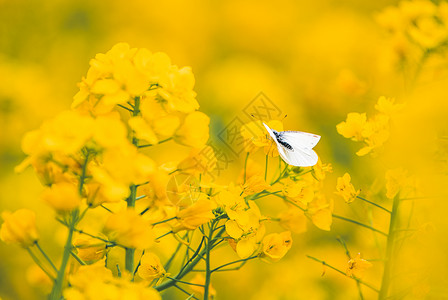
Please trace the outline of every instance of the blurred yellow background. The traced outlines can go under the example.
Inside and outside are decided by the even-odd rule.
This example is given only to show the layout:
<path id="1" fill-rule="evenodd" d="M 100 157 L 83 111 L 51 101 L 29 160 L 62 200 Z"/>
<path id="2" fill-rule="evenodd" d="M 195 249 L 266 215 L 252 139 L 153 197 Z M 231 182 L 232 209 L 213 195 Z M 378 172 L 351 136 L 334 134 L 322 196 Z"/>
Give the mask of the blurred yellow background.
<path id="1" fill-rule="evenodd" d="M 251 122 L 243 110 L 262 91 L 282 112 L 285 130 L 301 130 L 321 135 L 322 139 L 316 149 L 322 161 L 333 165 L 333 170 L 325 184 L 326 194 L 335 200 L 335 213 L 372 223 L 381 230 L 388 231 L 388 218 L 381 211 L 371 210 L 363 203 L 347 204 L 335 194 L 336 178 L 349 171 L 353 183 L 365 197 L 390 208 L 391 202 L 379 194 L 384 193 L 385 171 L 401 166 L 419 178 L 423 199 L 406 203 L 412 211 L 412 228 L 418 230 L 403 244 L 395 279 L 404 278 L 402 296 L 408 299 L 447 299 L 448 254 L 447 181 L 448 56 L 443 51 L 437 60 L 428 60 L 415 81 L 410 70 L 398 65 L 387 31 L 376 22 L 376 16 L 388 6 L 397 6 L 397 1 L 316 0 L 310 1 L 149 1 L 0 0 L 0 210 L 15 210 L 24 206 L 38 211 L 38 225 L 44 247 L 52 255 L 60 255 L 52 245 L 62 245 L 60 236 L 65 232 L 56 230 L 52 212 L 38 200 L 42 187 L 31 169 L 16 175 L 12 169 L 25 157 L 20 148 L 20 141 L 25 132 L 38 127 L 42 121 L 69 107 L 81 79 L 95 54 L 105 52 L 118 42 L 126 42 L 133 46 L 167 53 L 174 64 L 191 66 L 196 79 L 195 89 L 201 108 L 211 119 L 211 138 L 215 137 L 236 117 Z M 357 299 L 358 293 L 355 282 L 327 268 L 323 277 L 323 266 L 305 257 L 311 254 L 345 271 L 347 259 L 336 237 L 342 235 L 351 252 L 373 259 L 382 257 L 373 234 L 369 231 L 335 219 L 330 232 L 321 231 L 309 224 L 307 233 L 293 236 L 293 247 L 284 259 L 277 263 L 250 262 L 241 271 L 217 274 L 212 280 L 220 299 Z M 335 128 L 351 112 L 374 114 L 374 107 L 379 97 L 384 95 L 406 105 L 404 111 L 392 121 L 390 137 L 377 157 L 355 155 L 361 146 L 339 135 Z M 32 261 L 19 246 L 0 244 L 0 298 L 5 299 L 45 299 L 45 293 L 33 281 Z M 382 273 L 382 262 L 373 261 L 373 267 L 366 272 L 365 281 L 379 287 Z M 365 299 L 375 299 L 378 294 L 363 288 Z M 167 293 L 166 299 L 183 299 L 179 293 Z M 259 164 L 264 164 L 264 157 L 260 156 Z M 270 203 L 261 203 L 268 210 Z"/>

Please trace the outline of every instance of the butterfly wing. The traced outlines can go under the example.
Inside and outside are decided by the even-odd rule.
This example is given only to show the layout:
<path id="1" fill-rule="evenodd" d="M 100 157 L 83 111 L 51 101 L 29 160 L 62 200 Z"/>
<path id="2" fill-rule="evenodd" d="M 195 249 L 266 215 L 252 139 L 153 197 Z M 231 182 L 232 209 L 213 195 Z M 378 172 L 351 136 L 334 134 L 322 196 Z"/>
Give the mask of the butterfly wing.
<path id="1" fill-rule="evenodd" d="M 306 167 L 315 165 L 318 161 L 318 157 L 316 153 L 312 148 L 318 143 L 321 137 L 318 135 L 313 134 L 299 131 L 285 131 L 280 133 L 284 141 L 290 145 L 291 145 L 294 151 L 288 151 L 286 148 L 285 155 L 291 163 L 292 165 Z"/>
<path id="2" fill-rule="evenodd" d="M 320 139 L 320 136 L 308 133 L 296 131 L 286 131 L 280 132 L 282 139 L 292 147 L 293 151 L 289 150 L 278 142 L 276 136 L 272 130 L 264 123 L 263 123 L 268 132 L 277 145 L 278 151 L 283 160 L 290 165 L 305 167 L 312 166 L 316 164 L 318 160 L 318 155 L 311 149 L 316 145 Z"/>
<path id="3" fill-rule="evenodd" d="M 302 167 L 306 167 L 313 166 L 317 163 L 318 159 L 316 152 L 310 149 L 305 150 L 298 148 L 294 148 L 294 151 L 290 151 L 281 145 L 280 144 L 279 153 L 281 157 L 282 157 L 284 161 L 290 165 Z M 281 147 L 282 151 L 280 149 Z"/>
<path id="4" fill-rule="evenodd" d="M 319 141 L 321 137 L 318 135 L 313 134 L 299 131 L 284 131 L 280 133 L 283 139 L 295 149 L 296 148 L 307 149 L 312 149 Z"/>
<path id="5" fill-rule="evenodd" d="M 278 146 L 278 143 L 276 137 L 274 133 L 270 127 L 264 123 L 263 124 L 271 137 L 277 144 Z"/>

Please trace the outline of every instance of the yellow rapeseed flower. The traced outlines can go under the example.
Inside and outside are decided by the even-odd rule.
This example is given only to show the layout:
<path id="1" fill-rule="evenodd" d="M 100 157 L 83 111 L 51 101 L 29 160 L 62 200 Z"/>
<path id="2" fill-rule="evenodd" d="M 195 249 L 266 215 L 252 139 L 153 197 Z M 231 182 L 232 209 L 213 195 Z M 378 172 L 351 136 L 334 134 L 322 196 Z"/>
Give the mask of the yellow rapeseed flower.
<path id="1" fill-rule="evenodd" d="M 262 247 L 262 252 L 263 256 L 268 258 L 272 261 L 275 262 L 279 260 L 288 252 L 292 245 L 292 241 L 291 232 L 286 231 L 281 233 L 274 233 L 267 235 L 263 238 Z"/>
<path id="2" fill-rule="evenodd" d="M 242 188 L 244 192 L 243 195 L 245 196 L 254 194 L 270 188 L 270 185 L 265 181 L 264 176 L 264 170 L 257 164 L 253 160 L 249 159 L 248 160 L 246 165 L 246 169 L 241 171 L 237 182 Z M 246 176 L 246 178 L 243 177 Z"/>
<path id="3" fill-rule="evenodd" d="M 265 154 L 274 157 L 278 156 L 277 148 L 274 143 L 269 136 L 262 122 L 260 121 L 253 121 L 243 125 L 240 130 L 240 133 L 244 141 L 245 152 L 254 152 L 263 146 Z M 277 131 L 283 131 L 283 122 L 276 120 L 271 120 L 266 122 L 265 122 L 269 127 Z"/>
<path id="4" fill-rule="evenodd" d="M 90 167 L 93 176 L 93 180 L 99 183 L 103 184 L 104 188 L 120 193 L 125 189 L 128 189 L 129 185 L 141 183 L 147 181 L 148 177 L 155 171 L 156 166 L 153 160 L 146 155 L 138 151 L 137 148 L 128 142 L 127 142 L 118 147 L 105 149 L 102 154 L 100 164 L 94 165 Z M 103 192 L 109 196 L 113 196 L 113 193 L 106 192 Z"/>
<path id="5" fill-rule="evenodd" d="M 83 237 L 79 237 L 74 240 L 73 244 L 77 251 L 77 255 L 85 262 L 90 262 L 97 261 L 103 258 L 107 252 L 105 243 L 97 239 L 91 238 L 93 237 L 84 236 Z"/>
<path id="6" fill-rule="evenodd" d="M 142 216 L 132 209 L 127 209 L 111 215 L 107 220 L 104 227 L 104 232 L 108 235 L 110 240 L 129 248 L 145 249 L 149 247 L 153 244 L 155 237 L 151 225 Z"/>
<path id="7" fill-rule="evenodd" d="M 92 166 L 89 168 L 92 175 L 93 179 L 92 181 L 85 185 L 85 189 L 87 198 L 87 202 L 90 206 L 95 207 L 100 205 L 103 203 L 113 202 L 117 202 L 126 198 L 129 194 L 129 185 L 121 182 L 112 177 L 105 169 L 97 166 Z"/>
<path id="8" fill-rule="evenodd" d="M 187 115 L 184 120 L 180 127 L 177 131 L 175 135 L 175 141 L 179 143 L 184 145 L 189 146 L 196 148 L 200 148 L 205 145 L 209 138 L 209 126 L 210 120 L 208 116 L 201 112 L 196 111 Z"/>
<path id="9" fill-rule="evenodd" d="M 177 169 L 184 173 L 195 175 L 203 174 L 204 175 L 211 172 L 216 169 L 217 163 L 217 159 L 214 151 L 211 146 L 206 146 L 202 148 L 194 148 L 190 150 L 188 157 L 183 160 L 177 165 Z"/>
<path id="10" fill-rule="evenodd" d="M 216 208 L 216 203 L 208 199 L 207 195 L 200 193 L 199 199 L 194 203 L 190 206 L 186 208 L 181 210 L 176 214 L 176 218 L 179 223 L 173 230 L 175 232 L 182 230 L 191 230 L 195 229 L 199 226 L 208 222 L 215 217 L 212 211 Z"/>
<path id="11" fill-rule="evenodd" d="M 334 203 L 332 199 L 328 199 L 321 194 L 317 194 L 313 201 L 308 204 L 307 214 L 310 215 L 312 221 L 315 226 L 322 230 L 329 231 L 332 223 L 332 215 Z"/>
<path id="12" fill-rule="evenodd" d="M 125 126 L 121 120 L 118 113 L 114 114 L 110 113 L 110 114 L 97 117 L 94 122 L 93 135 L 93 140 L 102 148 L 106 148 L 120 147 L 128 143 L 127 130 Z"/>
<path id="13" fill-rule="evenodd" d="M 367 145 L 359 150 L 356 154 L 359 156 L 363 156 L 369 153 L 374 149 L 381 147 L 388 139 L 390 134 L 389 131 L 389 116 L 384 114 L 377 114 L 374 118 L 370 119 L 366 125 L 363 132 L 364 140 Z"/>
<path id="14" fill-rule="evenodd" d="M 393 99 L 382 97 L 380 97 L 375 107 L 375 108 L 381 112 L 368 120 L 365 113 L 361 114 L 357 113 L 349 113 L 345 122 L 341 122 L 336 126 L 338 133 L 342 135 L 346 138 L 350 138 L 354 141 L 364 141 L 365 146 L 355 153 L 359 156 L 363 156 L 382 146 L 388 139 L 390 134 L 389 131 L 390 114 L 391 114 L 401 109 L 401 105 L 395 105 Z"/>
<path id="15" fill-rule="evenodd" d="M 351 258 L 348 262 L 348 266 L 346 271 L 346 275 L 351 277 L 362 278 L 366 269 L 370 268 L 373 265 L 368 261 L 366 260 L 361 258 L 361 254 L 359 253 L 355 256 L 357 257 Z"/>
<path id="16" fill-rule="evenodd" d="M 332 165 L 328 163 L 325 163 L 325 164 L 319 159 L 317 163 L 317 164 L 312 167 L 312 173 L 317 180 L 319 181 L 323 181 L 325 178 L 326 177 L 326 173 L 331 173 L 333 172 Z"/>
<path id="17" fill-rule="evenodd" d="M 106 268 L 104 260 L 102 260 L 90 265 L 80 266 L 76 273 L 70 275 L 69 278 L 70 287 L 65 289 L 63 293 L 65 299 L 70 300 L 85 300 L 104 299 L 117 300 L 124 299 L 147 300 L 160 300 L 161 298 L 157 291 L 146 286 L 143 282 L 139 283 L 131 282 L 129 277 L 126 273 L 120 278 L 114 277 L 111 271 L 107 268 Z"/>
<path id="18" fill-rule="evenodd" d="M 78 110 L 90 112 L 94 115 L 100 115 L 112 111 L 117 104 L 126 105 L 128 101 L 137 97 L 157 100 L 168 113 L 174 112 L 190 113 L 198 109 L 199 105 L 196 99 L 196 94 L 193 89 L 195 82 L 193 74 L 190 67 L 179 68 L 172 64 L 168 56 L 164 53 L 152 53 L 146 49 L 131 48 L 127 43 L 117 43 L 106 54 L 99 53 L 90 62 L 90 69 L 79 85 L 80 90 L 74 97 L 72 108 Z"/>
<path id="19" fill-rule="evenodd" d="M 195 82 L 194 76 L 190 67 L 179 68 L 173 64 L 170 68 L 165 80 L 160 81 L 161 88 L 156 90 L 159 99 L 161 99 L 169 111 L 178 111 L 184 113 L 190 113 L 198 109 L 199 105 L 196 99 L 196 94 L 193 90 Z"/>
<path id="20" fill-rule="evenodd" d="M 381 96 L 375 105 L 375 109 L 384 114 L 390 115 L 398 112 L 402 110 L 404 106 L 404 104 L 395 104 L 395 98 L 386 98 L 385 96 Z"/>
<path id="21" fill-rule="evenodd" d="M 348 113 L 346 121 L 340 123 L 336 126 L 338 133 L 346 138 L 350 138 L 354 141 L 362 141 L 364 138 L 362 134 L 364 130 L 367 123 L 367 118 L 365 113 L 359 114 L 361 113 Z"/>
<path id="22" fill-rule="evenodd" d="M 164 206 L 169 204 L 169 201 L 167 193 L 168 184 L 171 178 L 167 170 L 162 166 L 160 166 L 148 177 L 149 183 L 139 188 L 139 190 L 142 194 L 148 196 L 144 199 L 148 199 L 150 202 L 148 207 L 161 208 Z"/>
<path id="23" fill-rule="evenodd" d="M 142 257 L 140 262 L 140 266 L 138 268 L 138 273 L 140 277 L 146 280 L 152 280 L 152 279 L 164 277 L 166 274 L 166 272 L 163 266 L 160 261 L 159 257 L 153 253 L 149 252 L 145 252 L 145 253 Z"/>
<path id="24" fill-rule="evenodd" d="M 129 119 L 129 122 L 128 120 L 129 125 L 135 133 L 135 136 L 140 139 L 148 142 L 148 143 L 153 145 L 158 143 L 158 139 L 155 133 L 148 123 L 142 118 L 144 117 L 137 116 Z"/>
<path id="25" fill-rule="evenodd" d="M 35 222 L 36 216 L 34 212 L 30 210 L 26 209 L 19 209 L 13 213 L 6 211 L 2 213 L 2 217 L 4 221 L 1 227 L 0 232 L 0 237 L 4 242 L 9 243 L 17 243 L 23 247 L 29 247 L 33 245 L 39 238 Z"/>
<path id="26" fill-rule="evenodd" d="M 300 205 L 305 206 L 313 200 L 314 196 L 314 191 L 305 180 L 295 181 L 288 178 L 283 181 L 284 186 L 283 187 L 283 194 L 290 200 Z"/>
<path id="27" fill-rule="evenodd" d="M 29 165 L 41 164 L 44 158 L 45 163 L 51 155 L 75 156 L 87 142 L 93 134 L 92 130 L 94 122 L 93 118 L 71 111 L 63 111 L 54 118 L 43 123 L 39 129 L 28 132 L 22 140 L 22 149 L 28 156 L 20 165 L 16 167 L 16 171 L 20 172 Z"/>
<path id="28" fill-rule="evenodd" d="M 338 178 L 337 181 L 336 190 L 337 190 L 336 194 L 340 195 L 344 199 L 346 203 L 350 203 L 354 201 L 359 194 L 361 190 L 356 190 L 351 182 L 351 176 L 347 173 L 346 172 L 343 176 Z"/>
<path id="29" fill-rule="evenodd" d="M 78 190 L 78 187 L 72 183 L 64 182 L 59 182 L 61 183 L 54 184 L 50 187 L 48 187 L 42 192 L 41 199 L 45 202 L 58 213 L 66 213 L 71 211 L 78 207 L 81 203 L 81 197 Z"/>
<path id="30" fill-rule="evenodd" d="M 259 223 L 262 216 L 258 207 L 254 201 L 249 201 L 247 206 L 243 198 L 243 202 L 238 201 L 231 206 L 227 205 L 224 207 L 229 219 L 225 224 L 227 234 L 235 240 L 234 248 L 239 256 L 239 257 L 244 258 L 248 257 L 255 251 L 257 243 L 259 242 L 264 235 L 265 230 L 263 224 Z M 231 197 L 227 203 L 230 204 L 235 200 L 239 198 L 235 197 Z"/>

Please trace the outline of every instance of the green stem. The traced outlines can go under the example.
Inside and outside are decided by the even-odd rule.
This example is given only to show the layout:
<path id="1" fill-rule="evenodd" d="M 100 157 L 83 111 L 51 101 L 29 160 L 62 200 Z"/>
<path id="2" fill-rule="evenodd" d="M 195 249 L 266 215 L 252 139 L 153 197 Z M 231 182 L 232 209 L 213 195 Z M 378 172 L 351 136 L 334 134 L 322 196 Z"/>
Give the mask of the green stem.
<path id="1" fill-rule="evenodd" d="M 82 265 L 86 265 L 86 264 L 77 254 L 72 251 L 69 253 Z"/>
<path id="2" fill-rule="evenodd" d="M 89 156 L 90 153 L 88 151 L 85 155 L 85 159 L 82 168 L 79 182 L 78 191 L 81 196 L 82 196 L 83 189 L 85 178 L 86 178 L 87 168 L 89 157 Z"/>
<path id="3" fill-rule="evenodd" d="M 45 258 L 49 263 L 53 269 L 54 270 L 57 272 L 58 271 L 56 267 L 49 257 L 48 256 L 43 250 L 40 246 L 38 242 L 37 243 L 37 240 L 35 244 L 38 249 Z"/>
<path id="4" fill-rule="evenodd" d="M 249 154 L 251 153 L 247 152 L 244 165 L 244 173 L 243 184 L 247 183 L 246 182 L 247 170 L 247 164 L 249 156 Z"/>
<path id="5" fill-rule="evenodd" d="M 309 255 L 307 255 L 307 257 L 322 264 L 323 265 L 328 267 L 347 277 L 352 279 L 369 288 L 378 293 L 379 293 L 379 290 L 371 285 L 367 283 L 356 277 L 351 277 L 349 276 L 344 272 L 330 265 L 324 261 L 321 260 L 316 258 Z"/>
<path id="6" fill-rule="evenodd" d="M 33 260 L 49 278 L 53 281 L 55 280 L 54 276 L 50 274 L 50 272 L 46 270 L 43 266 L 41 262 L 37 257 L 32 251 L 30 248 L 26 248 L 26 249 L 30 255 Z"/>
<path id="7" fill-rule="evenodd" d="M 113 213 L 113 211 L 112 211 L 108 208 L 102 204 L 100 206 L 107 211 L 111 213 Z"/>
<path id="8" fill-rule="evenodd" d="M 133 110 L 127 107 L 120 104 L 117 104 L 117 106 L 118 106 L 126 110 L 127 110 L 132 113 L 133 111 Z"/>
<path id="9" fill-rule="evenodd" d="M 205 249 L 201 251 L 200 255 L 196 256 L 196 258 L 186 265 L 184 269 L 175 276 L 174 278 L 178 280 L 182 278 L 188 273 L 199 263 L 202 258 L 202 256 L 206 253 Z M 176 284 L 176 281 L 172 280 L 166 282 L 155 287 L 154 288 L 159 292 L 168 288 Z"/>
<path id="10" fill-rule="evenodd" d="M 181 279 L 187 274 L 192 271 L 194 267 L 198 264 L 206 253 L 206 248 L 205 248 L 196 255 L 197 256 L 193 255 L 183 268 L 179 272 L 174 278 L 178 280 Z M 159 292 L 168 288 L 175 285 L 177 281 L 171 280 L 164 283 L 154 287 Z M 216 236 L 212 241 L 214 242 L 216 238 L 220 236 L 225 230 L 226 229 L 221 229 Z M 215 245 L 213 242 L 211 246 L 212 249 Z M 211 240 L 207 242 L 211 243 Z"/>
<path id="11" fill-rule="evenodd" d="M 242 264 L 236 268 L 230 269 L 225 270 L 225 271 L 236 270 L 240 269 L 246 262 L 252 259 L 254 259 L 258 257 L 259 256 L 252 256 L 247 258 L 238 260 L 228 263 L 227 263 L 216 268 L 212 270 L 211 271 L 211 272 L 215 272 L 218 271 L 227 266 L 241 262 L 242 262 Z"/>
<path id="12" fill-rule="evenodd" d="M 134 268 L 134 261 L 135 249 L 133 248 L 126 248 L 125 251 L 125 267 L 127 271 L 132 272 Z"/>
<path id="13" fill-rule="evenodd" d="M 375 232 L 379 233 L 384 236 L 388 237 L 388 234 L 375 228 L 365 224 L 359 222 L 345 217 L 333 214 L 333 218 L 339 219 L 355 224 L 360 226 L 371 230 Z"/>
<path id="14" fill-rule="evenodd" d="M 345 251 L 346 255 L 349 260 L 351 259 L 351 255 L 345 242 L 341 237 L 338 237 L 337 240 L 343 247 Z"/>
<path id="15" fill-rule="evenodd" d="M 86 232 L 82 230 L 76 229 L 75 227 L 74 231 L 80 233 L 78 234 L 83 234 L 93 238 L 96 239 L 97 239 L 107 244 L 108 246 L 110 242 L 113 246 L 118 246 L 124 248 L 125 248 L 124 246 L 108 240 L 94 235 Z"/>
<path id="16" fill-rule="evenodd" d="M 176 282 L 185 284 L 190 285 L 202 287 L 204 287 L 204 285 L 192 283 L 176 279 L 177 278 L 174 278 L 167 276 L 167 278 Z"/>
<path id="17" fill-rule="evenodd" d="M 378 251 L 378 255 L 382 257 L 383 255 L 382 247 L 377 235 L 374 235 L 374 239 L 377 250 Z M 374 223 L 373 222 L 372 209 L 369 209 L 368 214 L 369 221 L 369 225 L 373 227 Z"/>
<path id="18" fill-rule="evenodd" d="M 132 274 L 134 270 L 134 262 L 135 248 L 126 248 L 125 251 L 125 269 Z M 133 184 L 130 187 L 130 194 L 128 198 L 126 200 L 128 209 L 129 208 L 135 208 L 135 204 L 137 195 L 137 185 Z M 134 117 L 139 115 L 140 111 L 139 106 L 140 108 L 140 97 L 135 97 L 134 99 L 133 112 L 132 114 Z M 133 133 L 131 141 L 134 146 L 138 147 L 139 139 Z"/>
<path id="19" fill-rule="evenodd" d="M 134 262 L 135 248 L 126 248 L 125 251 L 125 268 L 128 272 L 132 273 L 134 270 Z M 128 198 L 126 200 L 128 209 L 129 208 L 134 208 L 135 206 L 136 199 L 137 187 L 136 185 L 131 185 L 130 188 L 130 194 Z"/>
<path id="20" fill-rule="evenodd" d="M 164 143 L 173 139 L 171 136 L 170 138 L 164 139 L 166 140 L 159 141 L 159 142 L 155 144 L 151 144 L 139 145 L 136 147 L 141 148 L 150 147 L 156 145 Z"/>
<path id="21" fill-rule="evenodd" d="M 74 229 L 74 225 L 77 221 L 76 218 L 78 210 L 72 211 L 72 216 L 68 228 L 69 230 L 66 242 L 64 247 L 64 251 L 61 264 L 58 272 L 55 284 L 51 292 L 49 299 L 52 300 L 60 300 L 62 296 L 63 282 L 64 280 L 65 270 L 67 266 L 70 255 L 72 248 L 72 241 Z"/>
<path id="22" fill-rule="evenodd" d="M 135 268 L 135 269 L 132 275 L 132 280 L 130 281 L 134 281 L 135 277 L 136 272 L 137 274 L 138 269 L 141 265 L 141 261 L 144 254 L 145 254 L 145 250 L 143 250 L 137 265 Z"/>
<path id="23" fill-rule="evenodd" d="M 199 300 L 198 298 L 194 296 L 194 293 L 190 293 L 185 290 L 177 285 L 174 285 L 174 287 L 178 289 L 184 293 L 189 296 L 187 299 L 184 300 L 194 299 Z"/>
<path id="24" fill-rule="evenodd" d="M 271 195 L 283 192 L 282 191 L 268 192 L 264 191 L 259 193 L 258 193 L 254 195 L 249 199 L 251 200 L 255 200 Z"/>
<path id="25" fill-rule="evenodd" d="M 130 188 L 130 194 L 128 198 L 126 199 L 127 205 L 128 207 L 133 208 L 135 207 L 136 195 L 137 189 L 136 185 L 131 185 Z"/>
<path id="26" fill-rule="evenodd" d="M 268 155 L 266 155 L 265 166 L 265 171 L 264 178 L 265 182 L 267 180 L 267 176 L 268 162 Z"/>
<path id="27" fill-rule="evenodd" d="M 383 207 L 382 206 L 375 203 L 359 196 L 357 196 L 357 198 L 363 201 L 379 208 L 389 213 L 390 215 L 391 211 Z"/>
<path id="28" fill-rule="evenodd" d="M 361 285 L 359 281 L 356 281 L 357 286 L 359 294 L 360 300 L 364 300 L 364 297 L 362 292 Z"/>
<path id="29" fill-rule="evenodd" d="M 135 97 L 134 101 L 135 101 L 133 109 L 132 116 L 134 117 L 139 115 L 140 111 L 139 106 L 140 108 L 140 97 Z M 133 135 L 132 140 L 132 144 L 137 147 L 138 147 L 138 142 L 139 142 L 138 138 Z"/>
<path id="30" fill-rule="evenodd" d="M 395 229 L 398 221 L 398 211 L 400 199 L 399 198 L 399 194 L 397 194 L 393 200 L 393 204 L 390 222 L 388 239 L 387 240 L 386 252 L 384 269 L 380 292 L 379 299 L 386 299 L 389 291 L 390 286 L 390 282 L 392 267 L 392 258 L 394 250 L 396 231 Z"/>
<path id="31" fill-rule="evenodd" d="M 161 235 L 162 236 L 160 236 L 154 239 L 156 240 L 156 241 L 163 237 L 173 233 L 173 231 L 170 231 L 166 233 Z"/>
<path id="32" fill-rule="evenodd" d="M 288 167 L 288 164 L 285 163 L 285 167 L 284 168 L 280 173 L 280 174 L 277 179 L 272 182 L 271 183 L 270 185 L 272 186 L 273 185 L 282 179 L 282 178 Z"/>
<path id="33" fill-rule="evenodd" d="M 177 218 L 178 217 L 173 217 L 168 219 L 167 219 L 157 222 L 150 224 L 153 226 L 167 222 L 168 222 Z"/>
<path id="34" fill-rule="evenodd" d="M 52 300 L 60 300 L 62 296 L 63 284 L 65 272 L 72 249 L 72 242 L 73 234 L 75 229 L 75 225 L 80 221 L 79 209 L 76 209 L 71 212 L 71 217 L 67 225 L 69 231 L 65 245 L 62 259 L 60 267 L 58 271 L 56 281 L 50 294 L 49 299 Z M 83 164 L 79 181 L 78 192 L 82 197 L 84 182 L 86 177 L 88 161 L 89 161 L 89 154 L 88 150 L 85 154 L 85 159 Z"/>
<path id="35" fill-rule="evenodd" d="M 204 300 L 208 300 L 209 298 L 209 288 L 211 279 L 211 275 L 212 273 L 210 267 L 210 253 L 212 245 L 212 241 L 214 229 L 215 221 L 212 221 L 211 226 L 210 224 L 210 229 L 208 237 L 208 241 L 206 243 L 206 258 L 205 262 L 206 266 L 205 279 L 204 296 Z"/>

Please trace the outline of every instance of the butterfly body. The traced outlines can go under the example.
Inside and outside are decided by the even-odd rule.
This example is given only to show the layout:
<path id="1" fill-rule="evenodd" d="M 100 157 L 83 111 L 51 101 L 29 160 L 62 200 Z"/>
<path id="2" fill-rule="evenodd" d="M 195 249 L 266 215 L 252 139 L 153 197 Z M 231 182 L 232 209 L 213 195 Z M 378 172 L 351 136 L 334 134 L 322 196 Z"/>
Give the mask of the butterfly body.
<path id="1" fill-rule="evenodd" d="M 309 133 L 297 131 L 276 131 L 270 128 L 264 123 L 263 123 L 271 137 L 276 143 L 279 154 L 285 162 L 291 165 L 303 167 L 313 166 L 318 162 L 318 156 L 312 149 L 319 141 L 321 136 Z"/>
<path id="2" fill-rule="evenodd" d="M 286 148 L 290 151 L 294 151 L 293 147 L 285 141 L 284 140 L 283 136 L 280 132 L 274 131 L 276 130 L 271 129 L 274 134 L 277 141 L 280 144 Z"/>

